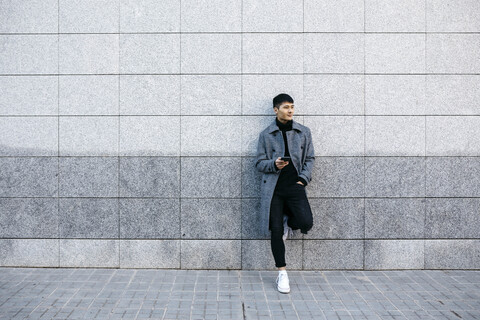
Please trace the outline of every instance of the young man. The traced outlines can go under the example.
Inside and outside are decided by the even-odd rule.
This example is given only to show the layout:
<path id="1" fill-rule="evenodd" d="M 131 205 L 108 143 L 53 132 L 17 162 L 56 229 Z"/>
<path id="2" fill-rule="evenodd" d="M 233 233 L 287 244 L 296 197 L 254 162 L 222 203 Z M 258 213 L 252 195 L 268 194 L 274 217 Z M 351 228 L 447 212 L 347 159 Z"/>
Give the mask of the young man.
<path id="1" fill-rule="evenodd" d="M 261 221 L 263 226 L 269 225 L 271 233 L 271 247 L 276 267 L 280 270 L 276 281 L 278 290 L 283 293 L 289 293 L 290 289 L 288 276 L 286 270 L 284 240 L 287 236 L 290 228 L 294 230 L 299 229 L 305 234 L 310 230 L 313 224 L 312 215 L 304 187 L 311 181 L 311 175 L 315 158 L 310 129 L 293 120 L 294 106 L 292 97 L 286 94 L 279 94 L 273 100 L 273 109 L 276 114 L 276 120 L 260 133 L 257 150 L 256 167 L 263 175 L 261 183 Z"/>

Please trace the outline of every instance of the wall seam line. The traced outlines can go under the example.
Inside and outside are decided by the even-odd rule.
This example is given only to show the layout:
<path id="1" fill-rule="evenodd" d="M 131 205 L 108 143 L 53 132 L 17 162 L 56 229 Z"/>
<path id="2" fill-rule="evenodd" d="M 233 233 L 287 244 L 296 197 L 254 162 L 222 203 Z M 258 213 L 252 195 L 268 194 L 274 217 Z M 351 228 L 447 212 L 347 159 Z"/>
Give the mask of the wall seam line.
<path id="1" fill-rule="evenodd" d="M 57 0 L 57 233 L 59 238 L 57 243 L 58 247 L 58 267 L 60 267 L 60 257 L 61 253 L 60 246 L 61 241 L 60 238 L 60 176 L 60 67 L 60 48 L 59 50 L 60 42 L 60 0 Z"/>

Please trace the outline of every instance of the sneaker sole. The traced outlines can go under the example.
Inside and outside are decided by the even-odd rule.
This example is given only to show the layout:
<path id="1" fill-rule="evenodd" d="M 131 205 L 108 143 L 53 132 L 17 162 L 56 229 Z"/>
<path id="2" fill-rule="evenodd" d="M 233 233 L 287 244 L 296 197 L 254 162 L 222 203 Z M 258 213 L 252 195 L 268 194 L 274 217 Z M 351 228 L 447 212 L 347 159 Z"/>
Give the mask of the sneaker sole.
<path id="1" fill-rule="evenodd" d="M 286 290 L 281 290 L 278 286 L 277 289 L 280 293 L 286 294 L 290 293 L 290 289 Z"/>

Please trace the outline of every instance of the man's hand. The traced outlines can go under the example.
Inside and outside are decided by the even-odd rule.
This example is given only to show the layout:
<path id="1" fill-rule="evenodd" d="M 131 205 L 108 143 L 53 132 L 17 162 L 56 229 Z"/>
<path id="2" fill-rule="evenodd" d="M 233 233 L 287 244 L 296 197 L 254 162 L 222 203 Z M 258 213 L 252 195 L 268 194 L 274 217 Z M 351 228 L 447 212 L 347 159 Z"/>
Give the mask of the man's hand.
<path id="1" fill-rule="evenodd" d="M 297 181 L 296 183 L 301 185 L 304 186 L 304 185 L 301 181 Z"/>
<path id="2" fill-rule="evenodd" d="M 275 163 L 276 167 L 280 170 L 282 169 L 289 164 L 289 163 L 290 162 L 281 160 L 281 157 L 278 157 L 275 161 Z"/>

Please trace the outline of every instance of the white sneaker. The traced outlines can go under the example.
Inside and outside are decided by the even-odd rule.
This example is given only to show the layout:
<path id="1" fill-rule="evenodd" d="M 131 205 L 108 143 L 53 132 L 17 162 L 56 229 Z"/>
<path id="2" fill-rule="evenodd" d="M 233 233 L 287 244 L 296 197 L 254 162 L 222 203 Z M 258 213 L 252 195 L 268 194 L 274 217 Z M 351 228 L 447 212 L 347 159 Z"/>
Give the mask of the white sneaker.
<path id="1" fill-rule="evenodd" d="M 288 293 L 290 292 L 289 279 L 286 271 L 285 270 L 281 270 L 283 271 L 280 271 L 278 276 L 276 280 L 277 288 L 280 293 Z"/>
<path id="2" fill-rule="evenodd" d="M 288 225 L 287 220 L 288 222 L 288 217 L 286 216 L 284 216 L 284 232 L 283 237 L 282 237 L 284 241 L 290 236 L 290 237 L 293 236 L 293 231 Z"/>

